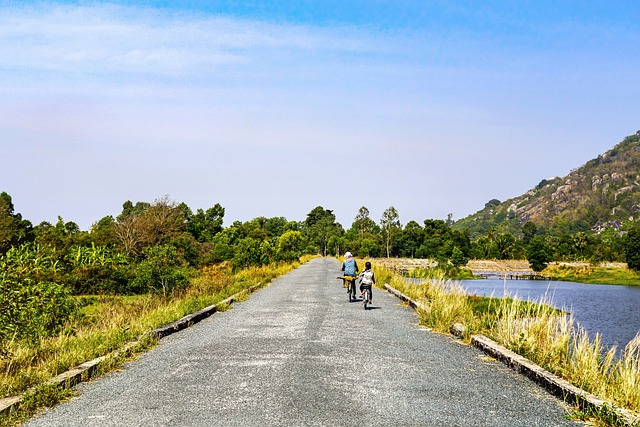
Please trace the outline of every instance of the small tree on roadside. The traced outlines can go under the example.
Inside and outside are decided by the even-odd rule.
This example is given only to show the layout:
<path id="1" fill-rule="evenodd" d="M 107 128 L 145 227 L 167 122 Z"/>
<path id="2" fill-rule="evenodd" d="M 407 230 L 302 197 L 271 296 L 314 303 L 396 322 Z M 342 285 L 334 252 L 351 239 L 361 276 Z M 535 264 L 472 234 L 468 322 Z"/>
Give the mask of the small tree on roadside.
<path id="1" fill-rule="evenodd" d="M 279 260 L 288 261 L 293 261 L 298 259 L 302 255 L 304 247 L 304 240 L 301 231 L 286 231 L 278 238 L 276 251 L 276 255 Z"/>

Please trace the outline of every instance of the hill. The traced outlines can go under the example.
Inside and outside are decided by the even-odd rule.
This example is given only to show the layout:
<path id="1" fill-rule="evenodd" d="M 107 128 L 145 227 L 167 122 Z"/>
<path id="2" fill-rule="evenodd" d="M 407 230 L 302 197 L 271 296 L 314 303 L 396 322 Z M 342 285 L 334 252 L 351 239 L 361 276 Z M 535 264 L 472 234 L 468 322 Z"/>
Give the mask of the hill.
<path id="1" fill-rule="evenodd" d="M 488 202 L 483 209 L 454 223 L 453 229 L 469 229 L 472 239 L 486 234 L 492 226 L 497 232 L 509 232 L 515 235 L 520 234 L 523 225 L 529 221 L 555 235 L 566 233 L 591 232 L 599 234 L 607 230 L 620 231 L 627 225 L 640 217 L 640 145 L 640 131 L 627 137 L 612 149 L 572 171 L 566 177 L 556 177 L 544 179 L 533 188 L 522 195 L 502 202 L 494 199 Z"/>

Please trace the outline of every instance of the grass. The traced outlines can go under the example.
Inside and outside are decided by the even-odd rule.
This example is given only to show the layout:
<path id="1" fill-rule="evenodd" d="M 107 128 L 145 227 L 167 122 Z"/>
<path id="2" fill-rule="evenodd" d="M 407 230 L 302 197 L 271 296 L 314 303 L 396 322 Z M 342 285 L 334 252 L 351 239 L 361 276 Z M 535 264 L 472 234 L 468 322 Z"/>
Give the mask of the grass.
<path id="1" fill-rule="evenodd" d="M 497 299 L 467 295 L 459 283 L 441 278 L 433 278 L 419 285 L 409 284 L 400 276 L 383 267 L 376 267 L 377 283 L 387 283 L 427 307 L 427 311 L 419 311 L 421 322 L 436 331 L 447 333 L 455 322 L 463 323 L 467 329 L 464 338 L 468 340 L 471 334 L 478 333 L 485 335 L 575 385 L 605 400 L 610 404 L 636 412 L 640 412 L 640 335 L 629 343 L 620 356 L 616 357 L 616 348 L 605 350 L 598 335 L 593 339 L 574 321 L 573 317 L 551 306 L 550 301 L 521 301 L 516 298 Z M 605 420 L 606 425 L 614 425 Z"/>
<path id="2" fill-rule="evenodd" d="M 450 266 L 445 269 L 439 267 L 431 268 L 413 268 L 406 274 L 410 278 L 417 278 L 430 279 L 434 277 L 440 277 L 455 280 L 471 280 L 478 279 L 478 277 L 474 275 L 470 269 Z"/>
<path id="3" fill-rule="evenodd" d="M 58 335 L 38 340 L 15 341 L 4 344 L 5 353 L 0 356 L 0 398 L 18 395 L 30 390 L 29 395 L 36 393 L 29 401 L 38 403 L 30 406 L 40 407 L 47 402 L 55 402 L 59 393 L 52 393 L 45 384 L 47 380 L 84 362 L 107 354 L 140 337 L 146 332 L 174 321 L 203 308 L 218 303 L 232 295 L 256 285 L 264 285 L 296 268 L 300 263 L 291 263 L 249 268 L 234 273 L 228 263 L 202 269 L 185 290 L 170 297 L 157 295 L 119 296 L 89 296 L 81 297 L 82 308 Z M 154 345 L 153 340 L 146 340 L 143 350 Z M 308 257 L 300 261 L 307 262 Z"/>
<path id="4" fill-rule="evenodd" d="M 640 286 L 640 274 L 626 268 L 586 265 L 575 266 L 559 264 L 560 265 L 553 264 L 548 266 L 540 273 L 554 280 L 585 283 L 590 284 L 603 284 L 632 286 Z"/>

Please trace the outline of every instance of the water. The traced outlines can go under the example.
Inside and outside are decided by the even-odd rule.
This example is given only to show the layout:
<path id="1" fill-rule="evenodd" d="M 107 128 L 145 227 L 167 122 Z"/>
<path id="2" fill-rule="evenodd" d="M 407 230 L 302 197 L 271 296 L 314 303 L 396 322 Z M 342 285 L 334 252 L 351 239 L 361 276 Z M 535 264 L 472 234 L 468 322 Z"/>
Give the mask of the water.
<path id="1" fill-rule="evenodd" d="M 554 307 L 572 312 L 574 318 L 592 337 L 596 332 L 601 334 L 603 344 L 607 346 L 616 345 L 620 350 L 640 332 L 640 287 L 630 287 L 610 285 L 599 285 L 565 282 L 547 281 L 488 279 L 481 280 L 462 280 L 462 285 L 469 293 L 478 295 L 500 297 L 504 296 L 505 288 L 508 295 L 523 300 L 529 299 L 533 301 L 537 301 L 546 296 Z"/>

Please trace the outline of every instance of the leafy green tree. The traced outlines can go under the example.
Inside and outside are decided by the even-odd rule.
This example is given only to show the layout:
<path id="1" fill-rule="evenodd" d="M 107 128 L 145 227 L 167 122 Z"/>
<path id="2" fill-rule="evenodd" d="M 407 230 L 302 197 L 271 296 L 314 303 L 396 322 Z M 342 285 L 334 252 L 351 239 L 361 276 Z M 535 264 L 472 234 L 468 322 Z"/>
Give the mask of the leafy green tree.
<path id="1" fill-rule="evenodd" d="M 14 212 L 14 207 L 11 196 L 3 191 L 0 195 L 0 254 L 7 252 L 13 246 L 17 246 L 24 243 L 33 241 L 33 227 L 31 222 L 22 219 L 21 214 Z"/>
<path id="2" fill-rule="evenodd" d="M 331 235 L 327 244 L 327 251 L 328 255 L 335 256 L 340 254 L 347 245 L 345 237 L 337 234 L 333 234 L 335 235 Z M 352 251 L 353 253 L 353 248 Z"/>
<path id="3" fill-rule="evenodd" d="M 108 215 L 91 225 L 89 232 L 89 238 L 96 246 L 102 246 L 115 247 L 118 241 L 115 235 L 115 220 L 113 216 Z"/>
<path id="4" fill-rule="evenodd" d="M 624 241 L 624 249 L 626 261 L 629 268 L 630 269 L 640 273 L 640 227 L 635 227 L 630 229 L 626 235 Z"/>
<path id="5" fill-rule="evenodd" d="M 452 251 L 451 262 L 454 267 L 460 267 L 467 264 L 468 260 L 468 259 L 460 249 L 456 246 L 455 245 Z"/>
<path id="6" fill-rule="evenodd" d="M 378 227 L 374 220 L 371 219 L 369 210 L 363 205 L 359 210 L 352 224 L 352 228 L 357 231 L 357 236 L 361 239 L 368 237 L 375 233 Z"/>
<path id="7" fill-rule="evenodd" d="M 329 240 L 332 235 L 341 235 L 343 232 L 342 228 L 335 220 L 335 216 L 332 210 L 325 209 L 320 206 L 316 206 L 307 216 L 303 224 L 303 232 L 306 237 L 316 248 L 317 252 L 324 256 L 327 256 L 327 249 Z"/>
<path id="8" fill-rule="evenodd" d="M 402 230 L 401 224 L 399 219 L 399 215 L 395 207 L 391 206 L 384 211 L 380 223 L 386 251 L 386 256 L 390 258 L 392 247 Z"/>
<path id="9" fill-rule="evenodd" d="M 188 217 L 186 229 L 193 235 L 198 242 L 211 242 L 216 234 L 222 231 L 223 227 L 223 221 L 225 210 L 220 204 L 216 203 L 213 207 L 207 209 L 206 211 L 202 209 L 198 209 L 195 214 Z"/>
<path id="10" fill-rule="evenodd" d="M 274 238 L 272 239 L 265 239 L 260 242 L 260 261 L 258 265 L 267 265 L 275 261 L 276 257 L 277 240 Z"/>
<path id="11" fill-rule="evenodd" d="M 212 247 L 208 255 L 208 259 L 212 262 L 228 261 L 233 259 L 234 255 L 234 249 L 238 241 L 243 238 L 241 231 L 237 225 L 233 225 L 224 229 L 213 238 Z"/>
<path id="12" fill-rule="evenodd" d="M 459 230 L 453 229 L 449 226 L 449 236 L 452 243 L 451 248 L 458 247 L 462 252 L 464 256 L 468 258 L 471 253 L 471 245 L 470 234 L 468 229 L 463 230 Z"/>
<path id="13" fill-rule="evenodd" d="M 502 260 L 512 259 L 512 255 L 515 248 L 516 240 L 512 234 L 508 233 L 501 233 L 496 236 L 493 243 L 495 258 Z"/>
<path id="14" fill-rule="evenodd" d="M 424 238 L 424 232 L 421 226 L 417 222 L 412 220 L 407 223 L 403 230 L 401 238 L 403 254 L 404 256 L 408 256 L 412 258 L 415 256 L 417 250 L 423 242 Z"/>
<path id="15" fill-rule="evenodd" d="M 366 239 L 362 239 L 360 248 L 359 252 L 362 256 L 371 257 L 376 257 L 380 255 L 381 249 L 374 239 L 368 238 L 364 238 Z"/>
<path id="16" fill-rule="evenodd" d="M 276 254 L 277 258 L 284 261 L 293 261 L 299 259 L 303 252 L 304 246 L 304 240 L 301 231 L 285 231 L 278 239 Z"/>
<path id="17" fill-rule="evenodd" d="M 584 250 L 588 247 L 589 243 L 589 238 L 586 232 L 577 232 L 573 237 L 573 244 L 579 256 L 580 260 L 584 260 Z"/>
<path id="18" fill-rule="evenodd" d="M 523 236 L 522 240 L 525 247 L 529 244 L 531 240 L 537 233 L 537 227 L 533 222 L 529 221 L 523 225 L 522 230 Z"/>
<path id="19" fill-rule="evenodd" d="M 471 245 L 471 256 L 475 259 L 489 259 L 491 252 L 491 243 L 488 237 L 482 236 L 474 241 Z"/>
<path id="20" fill-rule="evenodd" d="M 77 244 L 88 243 L 88 241 L 84 241 L 84 237 L 88 237 L 88 234 L 80 231 L 78 225 L 72 221 L 65 222 L 61 216 L 58 216 L 58 220 L 55 225 L 45 222 L 38 224 L 34 229 L 34 239 L 35 243 L 41 246 L 47 246 L 55 249 L 61 259 L 72 246 Z"/>
<path id="21" fill-rule="evenodd" d="M 234 267 L 239 268 L 245 268 L 251 266 L 257 266 L 262 264 L 262 258 L 261 241 L 250 237 L 246 237 L 238 242 L 234 250 L 233 263 Z"/>
<path id="22" fill-rule="evenodd" d="M 281 236 L 285 232 L 291 230 L 291 226 L 297 227 L 294 223 L 290 223 L 286 218 L 282 217 L 273 217 L 267 219 L 264 224 L 264 229 L 268 236 L 272 238 Z"/>
<path id="23" fill-rule="evenodd" d="M 545 237 L 541 235 L 536 235 L 531 241 L 525 252 L 528 260 L 532 269 L 538 272 L 543 270 L 549 262 L 553 261 L 553 253 Z"/>

